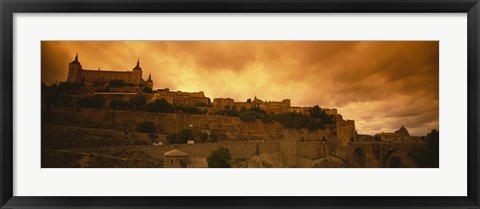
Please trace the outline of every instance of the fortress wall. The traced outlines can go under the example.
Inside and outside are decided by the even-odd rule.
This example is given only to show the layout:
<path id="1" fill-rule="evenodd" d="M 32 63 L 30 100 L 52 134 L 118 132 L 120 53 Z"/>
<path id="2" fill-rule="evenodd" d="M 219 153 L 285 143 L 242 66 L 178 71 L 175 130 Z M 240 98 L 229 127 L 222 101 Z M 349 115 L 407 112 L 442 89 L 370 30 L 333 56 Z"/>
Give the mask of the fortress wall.
<path id="1" fill-rule="evenodd" d="M 334 130 L 328 129 L 320 129 L 316 131 L 318 135 L 318 138 L 321 139 L 325 138 L 328 141 L 335 140 L 336 138 L 336 134 Z"/>
<path id="2" fill-rule="evenodd" d="M 138 125 L 144 121 L 150 121 L 154 123 L 156 127 L 164 133 L 176 133 L 180 130 L 190 128 L 198 130 L 215 130 L 226 134 L 229 139 L 234 139 L 234 136 L 252 136 L 270 140 L 278 140 L 281 136 L 282 125 L 276 122 L 268 123 L 264 123 L 258 120 L 251 122 L 242 122 L 239 118 L 213 115 L 196 115 L 168 113 L 154 113 L 142 112 L 124 111 L 104 109 L 74 108 L 56 108 L 48 112 L 48 122 L 55 124 L 93 127 L 98 128 L 113 128 L 123 130 L 126 126 L 130 130 L 136 130 Z"/>
<path id="3" fill-rule="evenodd" d="M 196 157 L 208 157 L 212 151 L 221 147 L 227 148 L 230 152 L 233 158 L 247 158 L 255 156 L 257 153 L 257 145 L 258 143 L 258 150 L 259 154 L 266 153 L 275 153 L 280 151 L 279 143 L 272 142 L 256 143 L 248 142 L 242 143 L 210 143 L 196 144 L 188 145 L 190 144 L 170 145 L 166 145 L 165 148 L 166 151 L 171 150 L 176 148 L 187 153 L 191 156 Z"/>
<path id="4" fill-rule="evenodd" d="M 133 132 L 125 133 L 124 131 L 108 129 L 96 129 L 81 127 L 63 126 L 48 124 L 42 124 L 41 131 L 42 149 L 55 149 L 79 147 L 88 147 L 111 146 L 122 146 L 131 145 L 148 144 L 152 142 L 148 134 L 139 132 Z"/>
<path id="5" fill-rule="evenodd" d="M 332 131 L 328 130 L 324 130 L 310 131 L 306 130 L 284 129 L 283 132 L 283 138 L 281 142 L 281 147 L 282 153 L 286 153 L 288 155 L 297 155 L 301 157 L 310 158 L 315 158 L 324 156 L 323 144 L 320 140 L 324 135 L 327 141 L 325 145 L 325 149 L 327 153 L 333 152 L 336 142 L 336 138 Z M 300 141 L 300 139 L 304 136 L 305 141 Z"/>
<path id="6" fill-rule="evenodd" d="M 345 121 L 343 120 L 338 120 L 338 118 L 336 123 L 337 127 L 337 138 L 340 146 L 348 146 L 348 144 L 352 142 L 352 138 L 354 142 L 355 140 L 356 142 L 356 131 L 354 121 L 350 120 Z"/>
<path id="7" fill-rule="evenodd" d="M 283 140 L 289 140 L 298 141 L 303 137 L 303 133 L 301 131 L 294 129 L 283 129 L 282 134 L 283 136 Z"/>
<path id="8" fill-rule="evenodd" d="M 319 141 L 323 139 L 324 138 L 327 140 L 332 140 L 336 139 L 335 132 L 329 129 L 319 129 L 315 131 L 310 131 L 306 129 L 303 129 L 302 131 L 304 140 L 307 141 Z"/>
<path id="9" fill-rule="evenodd" d="M 310 131 L 306 129 L 304 129 L 302 130 L 303 134 L 303 140 L 310 141 L 317 141 L 321 139 L 322 138 L 319 138 L 318 132 L 314 131 Z"/>
<path id="10" fill-rule="evenodd" d="M 275 153 L 280 152 L 280 147 L 278 142 L 274 142 L 254 143 L 246 142 L 244 143 L 215 143 L 193 144 L 172 144 L 161 146 L 144 145 L 142 146 L 128 146 L 106 147 L 93 147 L 79 148 L 71 149 L 81 152 L 91 153 L 108 154 L 124 151 L 140 151 L 155 159 L 163 159 L 164 153 L 170 150 L 177 149 L 187 153 L 192 157 L 208 157 L 212 151 L 221 147 L 227 148 L 230 152 L 233 158 L 247 158 L 255 156 L 257 153 L 257 143 L 259 148 L 259 154 L 268 153 Z"/>
<path id="11" fill-rule="evenodd" d="M 311 158 L 323 157 L 324 156 L 323 149 L 323 144 L 321 143 L 315 143 L 301 142 L 297 144 L 298 148 L 298 154 L 300 157 Z"/>
<path id="12" fill-rule="evenodd" d="M 278 142 L 270 142 L 266 143 L 259 143 L 259 154 L 268 153 L 275 153 L 280 152 L 280 143 Z"/>

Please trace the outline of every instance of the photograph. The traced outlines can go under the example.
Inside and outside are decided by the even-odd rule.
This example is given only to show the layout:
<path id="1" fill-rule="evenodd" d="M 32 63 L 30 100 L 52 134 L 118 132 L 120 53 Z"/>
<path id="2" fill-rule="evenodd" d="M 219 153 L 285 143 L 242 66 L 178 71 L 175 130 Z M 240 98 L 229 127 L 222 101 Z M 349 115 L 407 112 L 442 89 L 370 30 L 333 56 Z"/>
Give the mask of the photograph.
<path id="1" fill-rule="evenodd" d="M 31 104 L 41 106 L 41 168 L 313 168 L 439 168 L 439 41 L 401 41 L 263 40 L 194 40 L 190 41 L 150 40 L 101 41 L 85 40 L 49 40 L 41 42 L 41 104 Z"/>

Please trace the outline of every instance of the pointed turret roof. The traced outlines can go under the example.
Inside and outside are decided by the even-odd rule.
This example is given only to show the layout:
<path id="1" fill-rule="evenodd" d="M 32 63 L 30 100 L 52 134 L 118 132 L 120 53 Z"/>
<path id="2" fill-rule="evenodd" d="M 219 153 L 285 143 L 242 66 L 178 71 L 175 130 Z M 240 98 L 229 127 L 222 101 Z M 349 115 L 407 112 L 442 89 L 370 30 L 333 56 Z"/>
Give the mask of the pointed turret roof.
<path id="1" fill-rule="evenodd" d="M 147 82 L 152 82 L 151 75 L 151 73 L 149 73 L 149 76 Z"/>
<path id="2" fill-rule="evenodd" d="M 75 57 L 74 60 L 69 64 L 77 64 L 81 66 L 80 62 L 78 60 L 78 52 L 77 52 Z"/>
<path id="3" fill-rule="evenodd" d="M 140 61 L 139 63 L 139 58 L 138 57 L 137 62 L 136 66 L 132 69 L 135 70 L 140 70 L 141 72 Z"/>

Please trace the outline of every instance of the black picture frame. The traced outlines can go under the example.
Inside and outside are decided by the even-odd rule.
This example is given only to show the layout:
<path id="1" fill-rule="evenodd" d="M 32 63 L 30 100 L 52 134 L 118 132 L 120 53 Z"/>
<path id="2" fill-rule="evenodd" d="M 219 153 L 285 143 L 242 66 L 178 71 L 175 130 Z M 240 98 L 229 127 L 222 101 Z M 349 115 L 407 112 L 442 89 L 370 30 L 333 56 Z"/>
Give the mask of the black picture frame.
<path id="1" fill-rule="evenodd" d="M 478 0 L 335 0 L 221 0 L 91 0 L 85 1 L 75 0 L 71 1 L 63 0 L 0 0 L 1 18 L 1 51 L 0 62 L 1 66 L 0 83 L 1 113 L 0 174 L 0 205 L 4 208 L 187 208 L 274 208 L 278 207 L 289 208 L 414 208 L 479 208 L 479 129 L 478 125 L 479 113 L 479 62 L 480 58 L 479 35 L 480 5 Z M 290 13 L 427 13 L 467 13 L 468 23 L 468 195 L 464 197 L 348 197 L 29 197 L 13 196 L 13 153 L 12 149 L 13 139 L 13 71 L 13 13 L 119 13 L 139 13 L 196 13 L 201 12 L 224 13 L 256 13 L 260 12 L 273 13 L 285 12 Z"/>

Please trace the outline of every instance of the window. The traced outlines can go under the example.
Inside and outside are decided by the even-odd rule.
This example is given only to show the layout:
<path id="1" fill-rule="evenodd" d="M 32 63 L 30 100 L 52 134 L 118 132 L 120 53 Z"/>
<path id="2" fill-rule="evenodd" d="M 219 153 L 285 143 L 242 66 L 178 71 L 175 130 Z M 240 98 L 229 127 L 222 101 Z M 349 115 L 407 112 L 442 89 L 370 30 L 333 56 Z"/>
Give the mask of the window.
<path id="1" fill-rule="evenodd" d="M 171 159 L 170 162 L 170 164 L 174 164 L 175 159 Z"/>
<path id="2" fill-rule="evenodd" d="M 183 164 L 183 159 L 180 159 L 180 164 Z"/>

